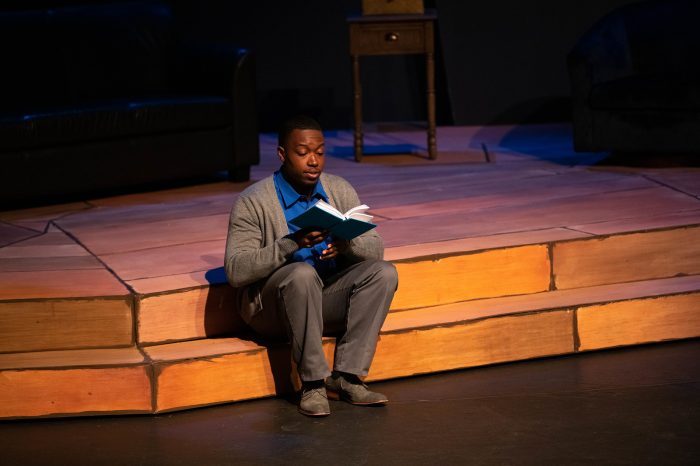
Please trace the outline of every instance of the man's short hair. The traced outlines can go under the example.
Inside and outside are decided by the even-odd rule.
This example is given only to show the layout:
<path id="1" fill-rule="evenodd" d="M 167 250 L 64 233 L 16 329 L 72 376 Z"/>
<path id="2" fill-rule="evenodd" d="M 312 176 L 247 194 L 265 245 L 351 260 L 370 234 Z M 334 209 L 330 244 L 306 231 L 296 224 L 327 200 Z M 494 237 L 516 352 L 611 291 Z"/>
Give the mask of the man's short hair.
<path id="1" fill-rule="evenodd" d="M 320 124 L 314 118 L 304 115 L 298 115 L 288 119 L 282 123 L 278 135 L 278 145 L 283 147 L 289 135 L 295 130 L 315 130 L 322 131 Z"/>

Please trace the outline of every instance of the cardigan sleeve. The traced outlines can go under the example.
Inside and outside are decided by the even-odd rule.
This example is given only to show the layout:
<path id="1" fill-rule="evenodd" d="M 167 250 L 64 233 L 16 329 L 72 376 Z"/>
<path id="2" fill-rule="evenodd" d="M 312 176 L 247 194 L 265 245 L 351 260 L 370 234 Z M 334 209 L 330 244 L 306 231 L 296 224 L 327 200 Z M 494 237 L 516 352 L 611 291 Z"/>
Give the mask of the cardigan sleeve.
<path id="1" fill-rule="evenodd" d="M 298 245 L 290 235 L 279 238 L 270 244 L 263 247 L 264 228 L 250 198 L 241 196 L 234 205 L 230 215 L 225 256 L 225 270 L 228 282 L 234 287 L 240 287 L 245 286 L 267 277 L 280 267 L 285 264 L 289 257 L 298 249 Z"/>

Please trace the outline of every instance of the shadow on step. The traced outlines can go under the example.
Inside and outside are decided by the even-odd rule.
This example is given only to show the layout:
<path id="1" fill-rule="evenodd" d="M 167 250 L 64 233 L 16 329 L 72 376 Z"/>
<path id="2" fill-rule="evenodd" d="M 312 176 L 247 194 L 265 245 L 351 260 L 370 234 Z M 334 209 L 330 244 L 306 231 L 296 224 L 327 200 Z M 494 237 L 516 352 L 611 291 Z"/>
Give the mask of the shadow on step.
<path id="1" fill-rule="evenodd" d="M 264 340 L 253 332 L 245 323 L 239 315 L 236 309 L 235 294 L 232 288 L 228 285 L 223 266 L 206 271 L 205 277 L 209 285 L 204 311 L 204 330 L 207 338 L 234 336 L 241 339 L 251 341 L 260 346 L 267 348 L 267 355 L 274 383 L 276 395 L 295 403 L 296 392 L 300 387 L 295 368 L 292 363 L 291 350 L 289 344 L 283 341 L 274 341 Z"/>
<path id="2" fill-rule="evenodd" d="M 204 309 L 204 330 L 206 338 L 231 335 L 248 329 L 236 310 L 235 295 L 233 289 L 228 285 L 223 267 L 218 267 L 209 270 L 204 274 L 209 286 Z"/>
<path id="3" fill-rule="evenodd" d="M 276 396 L 286 400 L 293 404 L 297 404 L 297 393 L 301 387 L 301 383 L 298 378 L 295 365 L 292 362 L 291 349 L 290 344 L 282 341 L 276 341 L 264 340 L 243 324 L 245 328 L 243 332 L 236 335 L 239 339 L 251 341 L 258 345 L 267 349 L 267 356 L 272 377 L 274 384 L 274 391 Z"/>

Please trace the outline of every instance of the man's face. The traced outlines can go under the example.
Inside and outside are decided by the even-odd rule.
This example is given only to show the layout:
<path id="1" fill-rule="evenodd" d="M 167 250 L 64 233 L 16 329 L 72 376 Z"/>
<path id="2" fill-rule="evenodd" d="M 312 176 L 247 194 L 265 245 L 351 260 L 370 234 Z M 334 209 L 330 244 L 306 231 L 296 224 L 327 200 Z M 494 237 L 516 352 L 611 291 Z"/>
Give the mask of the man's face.
<path id="1" fill-rule="evenodd" d="M 307 194 L 313 189 L 325 165 L 325 156 L 324 138 L 321 131 L 308 129 L 297 129 L 292 131 L 282 147 L 278 147 L 278 156 L 283 164 L 283 171 L 288 181 L 302 194 Z"/>

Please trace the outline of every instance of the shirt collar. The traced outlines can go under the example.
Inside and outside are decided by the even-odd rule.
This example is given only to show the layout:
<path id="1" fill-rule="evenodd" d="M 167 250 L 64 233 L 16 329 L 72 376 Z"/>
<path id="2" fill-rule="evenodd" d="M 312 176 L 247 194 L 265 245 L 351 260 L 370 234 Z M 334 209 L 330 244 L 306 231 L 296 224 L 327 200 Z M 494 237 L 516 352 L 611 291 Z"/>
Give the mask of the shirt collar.
<path id="1" fill-rule="evenodd" d="M 285 178 L 280 169 L 274 173 L 275 183 L 280 193 L 285 205 L 285 208 L 289 208 L 305 196 L 300 195 Z M 328 197 L 319 179 L 315 185 L 310 197 L 313 199 L 322 199 L 328 203 Z"/>

